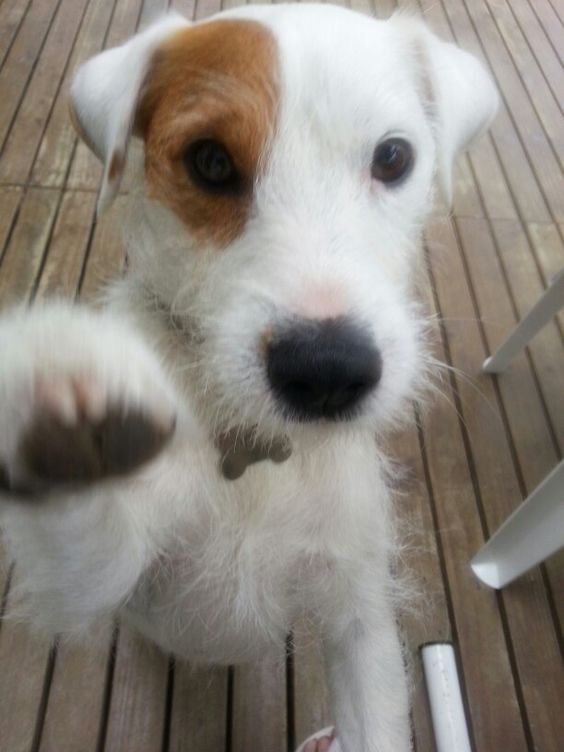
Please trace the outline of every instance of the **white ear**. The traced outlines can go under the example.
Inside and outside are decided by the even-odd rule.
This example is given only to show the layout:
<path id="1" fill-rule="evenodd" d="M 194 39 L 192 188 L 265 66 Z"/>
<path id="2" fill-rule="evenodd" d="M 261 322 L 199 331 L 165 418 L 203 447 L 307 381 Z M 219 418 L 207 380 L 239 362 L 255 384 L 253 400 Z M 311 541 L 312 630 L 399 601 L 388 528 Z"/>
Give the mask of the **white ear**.
<path id="1" fill-rule="evenodd" d="M 178 14 L 169 14 L 121 46 L 101 53 L 88 61 L 78 69 L 71 87 L 71 114 L 79 134 L 104 165 L 104 170 L 97 210 L 101 211 L 109 205 L 118 191 L 124 168 L 128 146 L 134 122 L 139 93 L 145 79 L 153 54 L 160 44 L 176 30 L 189 25 L 188 21 Z"/>
<path id="2" fill-rule="evenodd" d="M 477 58 L 452 44 L 441 41 L 422 24 L 418 24 L 420 45 L 428 80 L 431 90 L 431 102 L 438 153 L 438 173 L 446 201 L 450 206 L 452 199 L 452 170 L 454 162 L 458 155 L 469 147 L 473 141 L 485 132 L 494 118 L 498 108 L 499 98 L 490 74 Z"/>

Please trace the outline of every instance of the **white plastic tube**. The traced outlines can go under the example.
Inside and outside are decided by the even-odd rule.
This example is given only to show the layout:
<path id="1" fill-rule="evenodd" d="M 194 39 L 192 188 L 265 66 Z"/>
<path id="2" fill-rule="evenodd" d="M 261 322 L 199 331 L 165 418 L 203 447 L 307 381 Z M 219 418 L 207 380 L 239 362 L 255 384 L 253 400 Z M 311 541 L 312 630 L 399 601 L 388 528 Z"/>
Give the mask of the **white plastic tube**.
<path id="1" fill-rule="evenodd" d="M 422 646 L 421 653 L 431 713 L 437 752 L 471 752 L 471 749 L 453 647 L 450 643 L 433 643 Z"/>

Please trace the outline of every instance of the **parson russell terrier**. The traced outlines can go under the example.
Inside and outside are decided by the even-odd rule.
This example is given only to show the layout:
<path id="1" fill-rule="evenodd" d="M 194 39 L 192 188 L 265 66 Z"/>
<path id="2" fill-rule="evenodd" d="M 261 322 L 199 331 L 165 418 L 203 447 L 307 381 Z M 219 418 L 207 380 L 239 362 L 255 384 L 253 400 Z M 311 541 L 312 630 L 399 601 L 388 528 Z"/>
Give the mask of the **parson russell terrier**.
<path id="1" fill-rule="evenodd" d="M 193 662 L 237 663 L 258 656 L 272 643 L 282 644 L 295 619 L 303 615 L 320 630 L 337 731 L 317 733 L 302 749 L 353 752 L 403 752 L 409 749 L 408 684 L 394 616 L 398 591 L 389 567 L 397 544 L 380 435 L 402 418 L 428 379 L 423 317 L 413 291 L 422 224 L 431 207 L 436 182 L 449 197 L 453 159 L 491 123 L 498 99 L 489 75 L 474 57 L 438 39 L 419 20 L 400 16 L 382 22 L 328 5 L 276 5 L 240 8 L 196 24 L 170 14 L 122 46 L 97 55 L 78 70 L 71 91 L 71 113 L 79 134 L 105 165 L 98 209 L 108 206 L 118 191 L 132 136 L 139 139 L 144 151 L 126 234 L 128 266 L 125 276 L 110 286 L 102 311 L 56 301 L 4 313 L 0 320 L 0 516 L 27 617 L 41 631 L 79 637 L 118 615 L 165 650 Z"/>

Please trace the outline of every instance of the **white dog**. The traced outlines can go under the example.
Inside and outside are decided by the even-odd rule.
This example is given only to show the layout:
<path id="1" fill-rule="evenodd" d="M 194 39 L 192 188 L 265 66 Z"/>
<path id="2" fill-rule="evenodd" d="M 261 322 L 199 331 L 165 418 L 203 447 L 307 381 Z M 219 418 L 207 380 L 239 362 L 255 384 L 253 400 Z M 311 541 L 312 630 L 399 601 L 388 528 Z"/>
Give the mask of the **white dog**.
<path id="1" fill-rule="evenodd" d="M 435 175 L 448 197 L 453 160 L 492 120 L 498 100 L 490 79 L 478 60 L 433 36 L 420 22 L 399 16 L 383 22 L 327 5 L 277 5 L 241 8 L 195 25 L 171 14 L 121 47 L 101 53 L 78 70 L 72 90 L 72 114 L 80 134 L 105 165 L 99 204 L 106 207 L 118 190 L 132 135 L 143 141 L 144 167 L 127 241 L 128 273 L 110 288 L 105 309 L 99 312 L 59 302 L 6 313 L 0 321 L 0 473 L 2 522 L 32 623 L 52 633 L 77 634 L 117 615 L 168 651 L 192 661 L 230 663 L 252 659 L 273 643 L 283 643 L 296 617 L 303 614 L 318 627 L 325 651 L 338 740 L 318 735 L 306 750 L 341 749 L 345 752 L 403 752 L 409 749 L 408 688 L 396 626 L 390 559 L 396 545 L 383 457 L 376 438 L 404 414 L 426 377 L 422 317 L 414 300 L 413 281 L 422 224 L 431 206 Z"/>

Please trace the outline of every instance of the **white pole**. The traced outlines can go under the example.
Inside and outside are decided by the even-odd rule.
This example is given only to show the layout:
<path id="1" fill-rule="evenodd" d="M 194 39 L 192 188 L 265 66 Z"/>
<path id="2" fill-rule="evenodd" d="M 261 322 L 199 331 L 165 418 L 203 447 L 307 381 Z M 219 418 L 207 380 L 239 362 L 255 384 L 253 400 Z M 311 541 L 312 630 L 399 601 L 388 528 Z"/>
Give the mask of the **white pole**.
<path id="1" fill-rule="evenodd" d="M 421 652 L 425 677 L 431 712 L 437 752 L 472 752 L 469 739 L 453 647 L 450 643 L 432 643 L 422 646 Z"/>

